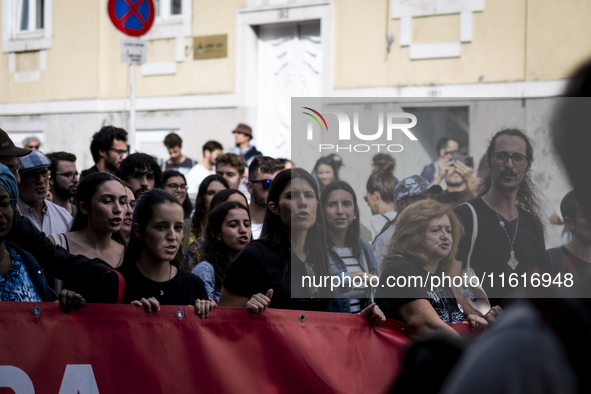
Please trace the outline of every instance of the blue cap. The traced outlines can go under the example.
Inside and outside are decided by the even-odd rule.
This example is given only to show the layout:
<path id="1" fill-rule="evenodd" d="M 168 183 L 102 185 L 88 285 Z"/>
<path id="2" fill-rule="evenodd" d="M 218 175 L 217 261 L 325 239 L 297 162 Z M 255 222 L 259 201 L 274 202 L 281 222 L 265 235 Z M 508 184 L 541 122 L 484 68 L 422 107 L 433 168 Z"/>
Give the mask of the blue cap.
<path id="1" fill-rule="evenodd" d="M 50 167 L 51 163 L 50 159 L 41 152 L 37 150 L 32 150 L 30 154 L 19 158 L 19 173 L 25 173 L 36 169 Z"/>

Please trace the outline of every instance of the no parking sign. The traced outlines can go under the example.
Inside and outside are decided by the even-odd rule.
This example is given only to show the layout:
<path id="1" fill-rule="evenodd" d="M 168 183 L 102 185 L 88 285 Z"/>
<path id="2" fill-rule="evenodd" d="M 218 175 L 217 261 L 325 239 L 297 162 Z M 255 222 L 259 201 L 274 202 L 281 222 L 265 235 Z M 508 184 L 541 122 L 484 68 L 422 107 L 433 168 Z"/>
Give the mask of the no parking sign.
<path id="1" fill-rule="evenodd" d="M 138 37 L 147 33 L 152 26 L 155 18 L 155 8 L 152 0 L 108 0 L 108 13 L 111 21 L 116 29 L 126 35 L 133 37 Z"/>

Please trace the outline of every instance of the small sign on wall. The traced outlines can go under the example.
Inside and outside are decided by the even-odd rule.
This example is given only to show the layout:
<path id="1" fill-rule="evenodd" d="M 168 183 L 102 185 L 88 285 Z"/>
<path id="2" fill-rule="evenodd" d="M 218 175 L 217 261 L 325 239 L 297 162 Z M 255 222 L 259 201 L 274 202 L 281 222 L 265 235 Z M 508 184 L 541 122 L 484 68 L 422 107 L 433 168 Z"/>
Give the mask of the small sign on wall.
<path id="1" fill-rule="evenodd" d="M 227 57 L 227 33 L 222 35 L 214 35 L 194 37 L 193 45 L 194 53 L 194 60 L 221 58 Z"/>
<path id="2" fill-rule="evenodd" d="M 131 39 L 123 38 L 125 39 L 121 39 L 120 55 L 121 59 L 121 63 L 140 64 L 146 63 L 147 49 L 147 41 L 143 40 Z"/>

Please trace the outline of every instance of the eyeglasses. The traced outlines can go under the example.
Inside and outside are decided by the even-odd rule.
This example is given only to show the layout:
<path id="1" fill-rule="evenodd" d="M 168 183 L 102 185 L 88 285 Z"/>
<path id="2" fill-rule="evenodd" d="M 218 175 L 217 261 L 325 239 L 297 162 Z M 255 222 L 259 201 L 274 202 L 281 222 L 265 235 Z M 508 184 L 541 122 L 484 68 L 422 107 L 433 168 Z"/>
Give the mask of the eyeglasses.
<path id="1" fill-rule="evenodd" d="M 180 188 L 182 190 L 187 190 L 190 188 L 185 184 L 181 184 L 171 183 L 164 186 L 166 187 L 176 191 L 177 190 Z"/>
<path id="2" fill-rule="evenodd" d="M 79 173 L 77 172 L 68 172 L 64 173 L 56 173 L 55 175 L 63 176 L 68 179 L 68 180 L 73 182 L 79 175 Z"/>
<path id="3" fill-rule="evenodd" d="M 518 153 L 514 153 L 513 155 L 510 155 L 506 152 L 496 152 L 491 156 L 496 164 L 505 164 L 510 158 L 515 166 L 524 166 L 529 159 L 528 157 Z"/>
<path id="4" fill-rule="evenodd" d="M 25 148 L 33 150 L 37 150 L 39 149 L 39 145 L 29 145 Z"/>
<path id="5" fill-rule="evenodd" d="M 124 155 L 128 153 L 128 150 L 114 149 L 109 149 L 109 151 L 113 151 L 117 153 L 120 158 Z"/>
<path id="6" fill-rule="evenodd" d="M 261 183 L 262 186 L 264 190 L 268 190 L 269 189 L 271 184 L 272 184 L 272 180 L 266 179 L 262 179 L 264 180 L 254 180 L 249 182 L 254 183 Z"/>
<path id="7" fill-rule="evenodd" d="M 20 174 L 21 178 L 30 182 L 32 182 L 36 181 L 39 177 L 40 176 L 43 180 L 47 180 L 50 176 L 49 170 L 45 169 L 43 170 L 35 170 L 23 173 Z"/>

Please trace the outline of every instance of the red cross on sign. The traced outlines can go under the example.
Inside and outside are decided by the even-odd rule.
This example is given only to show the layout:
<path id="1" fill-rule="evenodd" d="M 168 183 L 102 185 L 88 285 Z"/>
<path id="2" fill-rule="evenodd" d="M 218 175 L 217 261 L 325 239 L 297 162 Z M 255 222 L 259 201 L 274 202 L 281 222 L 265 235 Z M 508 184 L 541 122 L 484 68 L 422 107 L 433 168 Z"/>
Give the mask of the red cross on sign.
<path id="1" fill-rule="evenodd" d="M 152 0 L 108 0 L 108 11 L 109 17 L 115 28 L 124 34 L 129 36 L 136 37 L 142 36 L 148 32 L 152 26 L 155 18 L 155 8 Z"/>

